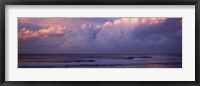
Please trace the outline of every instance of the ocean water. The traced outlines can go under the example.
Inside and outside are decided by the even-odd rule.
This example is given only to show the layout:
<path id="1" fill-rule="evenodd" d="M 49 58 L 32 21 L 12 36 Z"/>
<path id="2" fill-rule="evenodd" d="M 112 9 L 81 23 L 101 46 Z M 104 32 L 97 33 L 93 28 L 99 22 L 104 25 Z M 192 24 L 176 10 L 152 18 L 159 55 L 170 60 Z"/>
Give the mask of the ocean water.
<path id="1" fill-rule="evenodd" d="M 104 54 L 106 55 L 100 54 L 19 54 L 18 57 L 18 68 L 182 68 L 182 56 L 180 55 L 156 55 L 126 55 L 108 54 Z"/>

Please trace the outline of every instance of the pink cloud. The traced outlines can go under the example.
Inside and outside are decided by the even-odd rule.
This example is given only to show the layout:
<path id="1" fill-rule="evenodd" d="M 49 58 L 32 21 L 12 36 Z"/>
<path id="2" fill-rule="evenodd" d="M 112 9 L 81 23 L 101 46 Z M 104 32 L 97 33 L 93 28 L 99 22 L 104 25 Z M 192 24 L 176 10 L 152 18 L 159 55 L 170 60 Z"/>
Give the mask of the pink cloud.
<path id="1" fill-rule="evenodd" d="M 51 27 L 47 28 L 44 28 L 39 30 L 38 32 L 43 35 L 58 35 L 56 34 L 60 35 L 58 34 L 64 34 L 65 32 L 65 27 Z"/>
<path id="2" fill-rule="evenodd" d="M 129 33 L 133 30 L 138 28 L 136 27 L 144 26 L 142 25 L 146 26 L 144 25 L 150 26 L 154 26 L 164 23 L 166 20 L 166 18 L 122 18 L 117 20 L 116 20 L 112 22 L 110 21 L 106 22 L 102 25 L 95 26 L 97 27 L 95 28 L 100 29 L 100 31 L 101 32 L 97 33 L 96 42 L 97 45 L 102 45 L 102 46 L 106 45 L 110 45 L 111 48 L 112 46 L 112 42 L 110 41 L 117 41 L 117 43 L 124 44 L 125 44 L 126 40 L 131 40 L 134 38 L 130 38 L 132 33 Z M 118 40 L 119 39 L 121 40 Z"/>
<path id="3" fill-rule="evenodd" d="M 51 35 L 61 35 L 65 33 L 65 27 L 50 27 L 48 28 L 44 28 L 37 30 L 39 31 L 34 31 L 30 29 L 26 28 L 23 28 L 19 30 L 18 34 L 18 38 L 21 40 L 25 40 L 35 38 L 46 38 Z"/>
<path id="4" fill-rule="evenodd" d="M 79 23 L 74 22 L 70 22 L 70 21 L 75 20 L 79 20 L 81 19 L 65 18 L 47 18 L 49 19 L 43 18 L 19 18 L 19 22 L 23 22 L 37 24 L 47 26 L 49 26 L 49 28 L 42 28 L 36 31 L 34 31 L 31 29 L 27 28 L 23 28 L 19 30 L 18 34 L 19 34 L 18 36 L 20 40 L 27 39 L 37 38 L 44 39 L 42 38 L 47 38 L 52 35 L 64 35 L 67 31 L 71 31 L 76 28 L 83 29 L 84 31 L 88 29 L 90 29 L 89 32 L 93 26 L 88 24 L 84 24 L 79 22 Z M 117 32 L 120 33 L 124 33 L 123 30 L 132 29 L 134 29 L 139 26 L 144 25 L 151 25 L 149 26 L 158 25 L 164 23 L 166 20 L 166 18 L 121 18 L 112 22 L 110 21 L 105 22 L 104 24 L 95 26 L 98 29 L 103 29 L 97 34 L 97 38 L 100 34 L 101 36 L 103 32 L 110 35 L 110 37 L 113 33 Z"/>
<path id="5" fill-rule="evenodd" d="M 29 21 L 29 18 L 18 18 L 19 23 L 25 23 Z"/>
<path id="6" fill-rule="evenodd" d="M 126 40 L 130 40 L 129 39 L 133 40 L 131 37 L 132 33 L 130 32 L 138 27 L 145 25 L 154 26 L 164 23 L 166 20 L 166 18 L 121 18 L 114 21 L 108 21 L 103 24 L 93 26 L 89 24 L 83 24 L 79 27 L 75 29 L 73 29 L 68 33 L 65 34 L 65 40 L 61 46 L 63 48 L 75 46 L 83 45 L 85 46 L 89 44 L 90 45 L 97 45 L 99 46 L 110 45 L 109 48 L 110 47 L 114 46 L 111 44 L 116 41 L 118 41 L 115 43 L 125 44 Z M 95 39 L 90 38 L 94 36 L 94 35 L 95 32 Z M 107 47 L 109 46 L 105 46 Z M 91 43 L 88 43 L 89 42 Z"/>
<path id="7" fill-rule="evenodd" d="M 116 20 L 112 22 L 110 21 L 106 22 L 102 25 L 99 25 L 95 27 L 98 28 L 103 28 L 101 29 L 108 28 L 112 28 L 110 27 L 114 28 L 129 29 L 133 29 L 138 26 L 141 25 L 156 25 L 164 23 L 166 20 L 166 18 L 122 18 L 117 20 Z"/>
<path id="8" fill-rule="evenodd" d="M 82 24 L 86 22 L 88 22 L 88 21 L 78 18 L 64 18 L 60 17 L 59 19 L 59 17 L 55 18 L 57 17 L 53 18 L 55 17 L 49 18 L 41 18 L 43 17 L 39 18 L 40 17 L 36 18 L 38 17 L 34 18 L 20 17 L 18 19 L 19 25 L 24 24 L 31 24 L 40 26 L 45 27 L 53 27 L 51 26 L 55 27 L 60 26 L 64 27 L 64 26 L 69 28 L 67 29 L 75 28 L 73 27 L 78 27 Z"/>

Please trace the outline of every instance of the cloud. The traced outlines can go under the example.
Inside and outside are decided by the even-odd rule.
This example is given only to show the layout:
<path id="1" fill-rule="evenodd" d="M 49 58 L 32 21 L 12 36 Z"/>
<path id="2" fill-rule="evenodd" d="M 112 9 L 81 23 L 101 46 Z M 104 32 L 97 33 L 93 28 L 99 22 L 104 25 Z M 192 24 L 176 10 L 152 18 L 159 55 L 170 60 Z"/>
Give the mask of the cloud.
<path id="1" fill-rule="evenodd" d="M 76 27 L 76 28 L 81 26 L 83 24 L 92 24 L 90 23 L 102 24 L 107 21 L 116 19 L 114 18 L 72 18 L 68 17 L 70 18 L 64 17 L 49 18 L 31 17 L 33 18 L 25 17 L 19 17 L 18 20 L 18 25 L 21 26 L 34 25 L 42 27 L 50 27 L 55 26 L 53 27 L 61 26 L 68 27 L 68 29 L 72 29 Z M 22 26 L 21 28 L 23 28 Z"/>
<path id="2" fill-rule="evenodd" d="M 25 23 L 29 21 L 29 18 L 18 18 L 18 22 L 21 23 Z"/>
<path id="3" fill-rule="evenodd" d="M 59 27 L 55 27 L 54 23 L 49 28 L 45 28 L 34 31 L 31 29 L 23 28 L 19 30 L 19 39 L 31 39 L 36 38 L 45 39 L 55 35 L 61 35 L 63 36 L 55 39 L 63 39 L 58 42 L 60 43 L 55 43 L 56 45 L 52 45 L 53 48 L 51 49 L 54 53 L 56 52 L 71 53 L 118 53 L 122 52 L 127 53 L 142 53 L 140 52 L 147 53 L 161 53 L 165 52 L 172 53 L 170 52 L 180 53 L 182 48 L 182 33 L 181 29 L 176 29 L 181 27 L 174 27 L 173 24 L 169 23 L 170 22 L 177 23 L 177 21 L 167 19 L 168 18 L 122 18 L 118 19 L 112 20 L 114 21 L 108 20 L 109 21 L 101 20 L 106 22 L 100 23 L 92 22 L 93 19 L 90 19 L 90 23 L 83 21 L 85 22 L 76 22 L 80 20 L 74 20 L 72 19 L 70 24 L 72 23 L 71 27 L 68 27 L 69 24 L 65 25 L 64 23 L 63 25 Z M 55 51 L 53 51 L 53 49 L 56 47 L 60 48 Z M 50 45 L 47 47 L 51 47 Z"/>
<path id="4" fill-rule="evenodd" d="M 19 30 L 18 35 L 19 40 L 26 40 L 36 38 L 47 38 L 48 36 L 55 35 L 63 35 L 65 33 L 65 29 L 67 28 L 64 27 L 51 27 L 47 28 L 43 28 L 38 30 L 39 31 L 34 31 L 31 29 L 23 28 Z"/>
<path id="5" fill-rule="evenodd" d="M 129 29 L 133 29 L 138 26 L 143 25 L 156 25 L 164 23 L 166 20 L 166 18 L 123 18 L 116 20 L 112 22 L 110 21 L 106 22 L 102 25 L 95 26 L 98 28 L 108 28 L 112 27 L 114 28 Z"/>
<path id="6" fill-rule="evenodd" d="M 80 28 L 75 28 L 70 31 L 66 33 L 65 33 L 64 37 L 64 41 L 62 45 L 59 46 L 62 48 L 67 48 L 72 47 L 72 48 L 76 47 L 81 48 L 88 48 L 89 46 L 93 46 L 94 44 L 95 39 L 96 41 L 96 34 L 98 30 L 93 27 L 93 26 L 86 24 L 82 24 Z"/>
<path id="7" fill-rule="evenodd" d="M 165 22 L 166 20 L 166 18 L 122 18 L 117 20 L 116 20 L 112 22 L 109 21 L 100 26 L 100 25 L 95 27 L 103 29 L 98 33 L 97 34 L 97 44 L 103 45 L 101 46 L 108 45 L 113 46 L 114 43 L 114 45 L 117 44 L 123 46 L 125 45 L 132 40 L 133 40 L 134 29 L 140 29 L 136 27 L 145 26 L 150 26 L 148 27 L 156 26 Z"/>
<path id="8" fill-rule="evenodd" d="M 137 27 L 145 26 L 149 26 L 144 28 L 147 29 L 153 27 L 158 26 L 164 23 L 167 19 L 165 18 L 120 18 L 122 19 L 118 19 L 112 22 L 110 21 L 105 22 L 104 24 L 95 26 L 84 24 L 82 24 L 80 28 L 72 29 L 73 30 L 65 34 L 64 40 L 65 38 L 65 40 L 61 46 L 63 48 L 69 49 L 72 48 L 72 49 L 77 48 L 80 50 L 91 50 L 90 52 L 95 50 L 95 51 L 99 49 L 108 49 L 106 50 L 113 49 L 123 49 L 132 47 L 133 49 L 131 50 L 134 50 L 138 49 L 138 46 L 149 45 L 153 45 L 163 42 L 167 42 L 169 39 L 165 36 L 160 35 L 156 36 L 152 36 L 152 38 L 149 38 L 149 40 L 143 40 L 142 38 L 138 38 L 136 34 L 138 34 L 138 32 L 134 30 L 137 29 L 141 29 Z M 157 38 L 156 40 L 151 40 L 153 37 Z M 155 35 L 154 33 L 153 33 L 148 36 Z"/>
<path id="9" fill-rule="evenodd" d="M 75 51 L 79 50 L 83 52 L 96 52 L 100 51 L 101 52 L 127 52 L 129 53 L 136 52 L 180 52 L 176 49 L 180 49 L 179 45 L 182 45 L 178 43 L 182 43 L 180 41 L 176 41 L 172 36 L 167 36 L 169 35 L 167 31 L 171 32 L 169 28 L 162 28 L 162 24 L 168 20 L 165 18 L 122 18 L 114 21 L 108 21 L 101 25 L 97 25 L 95 26 L 84 24 L 79 28 L 75 29 L 70 32 L 65 34 L 65 41 L 62 45 L 62 48 L 70 49 Z M 166 32 L 163 33 L 162 29 L 166 29 Z M 176 33 L 176 30 L 172 31 Z M 145 32 L 147 34 L 142 34 Z M 176 50 L 178 51 L 173 51 Z"/>
<path id="10" fill-rule="evenodd" d="M 60 35 L 58 34 L 64 34 L 65 32 L 65 27 L 50 27 L 48 28 L 40 29 L 38 32 L 42 35 L 58 35 L 56 34 Z"/>

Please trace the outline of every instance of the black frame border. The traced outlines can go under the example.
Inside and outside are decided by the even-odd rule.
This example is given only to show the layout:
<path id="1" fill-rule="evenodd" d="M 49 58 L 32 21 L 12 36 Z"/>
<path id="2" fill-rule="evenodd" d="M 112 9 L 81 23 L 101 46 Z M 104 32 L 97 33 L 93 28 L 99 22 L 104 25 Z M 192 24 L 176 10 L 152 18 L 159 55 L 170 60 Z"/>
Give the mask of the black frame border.
<path id="1" fill-rule="evenodd" d="M 200 26 L 200 0 L 1 0 L 0 3 L 0 52 L 0 56 L 1 54 L 0 61 L 0 85 L 5 86 L 54 86 L 67 86 L 65 85 L 72 86 L 113 86 L 111 85 L 120 86 L 199 86 L 199 71 L 200 73 L 199 63 L 200 61 L 198 52 L 200 47 L 199 46 L 199 41 L 198 37 L 200 36 L 199 32 Z M 5 16 L 6 18 L 5 11 L 5 6 L 8 5 L 195 5 L 195 54 L 195 81 L 91 81 L 52 81 L 5 81 Z"/>

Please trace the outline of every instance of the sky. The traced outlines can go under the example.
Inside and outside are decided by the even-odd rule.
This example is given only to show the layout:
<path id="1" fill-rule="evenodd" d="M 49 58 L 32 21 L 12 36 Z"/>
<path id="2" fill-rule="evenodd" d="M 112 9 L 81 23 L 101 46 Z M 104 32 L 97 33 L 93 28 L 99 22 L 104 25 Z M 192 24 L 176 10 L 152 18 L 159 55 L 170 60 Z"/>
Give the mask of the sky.
<path id="1" fill-rule="evenodd" d="M 169 54 L 182 54 L 182 18 L 140 18 L 128 17 L 124 18 L 120 17 L 83 18 L 75 17 L 74 18 L 62 17 L 18 17 L 18 53 L 21 54 L 164 54 L 162 53 Z"/>

